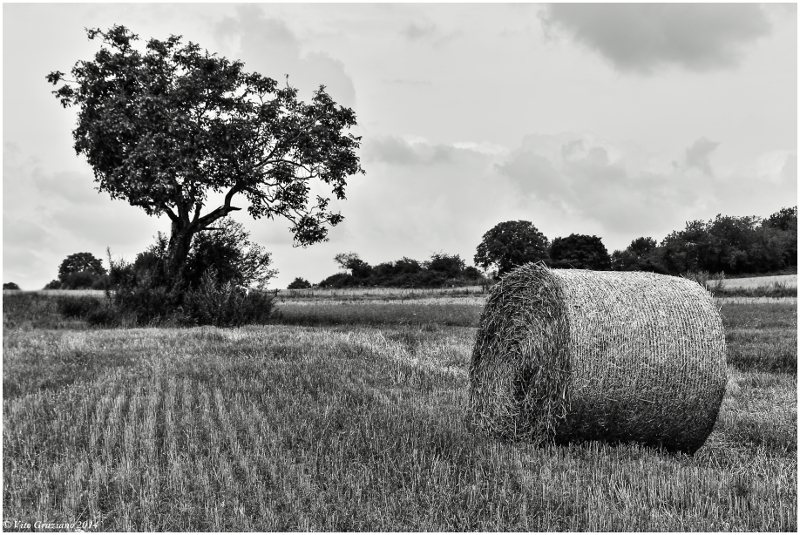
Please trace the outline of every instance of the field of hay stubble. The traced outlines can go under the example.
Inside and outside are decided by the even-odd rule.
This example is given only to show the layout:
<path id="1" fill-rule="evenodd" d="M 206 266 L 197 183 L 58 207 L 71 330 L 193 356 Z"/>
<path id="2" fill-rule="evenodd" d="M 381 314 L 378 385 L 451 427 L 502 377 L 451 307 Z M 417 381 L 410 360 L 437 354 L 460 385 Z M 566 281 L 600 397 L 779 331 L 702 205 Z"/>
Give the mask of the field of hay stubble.
<path id="1" fill-rule="evenodd" d="M 642 446 L 589 443 L 539 448 L 520 443 L 505 443 L 474 434 L 464 420 L 469 361 L 481 304 L 471 297 L 442 300 L 283 302 L 283 316 L 270 325 L 231 329 L 88 329 L 82 321 L 59 318 L 51 298 L 20 295 L 4 298 L 3 373 L 3 520 L 7 531 L 39 522 L 79 523 L 103 531 L 291 531 L 295 530 L 444 531 L 542 530 L 625 531 L 797 531 L 797 303 L 724 303 L 722 309 L 728 346 L 729 381 L 717 424 L 708 441 L 694 456 L 672 455 Z"/>

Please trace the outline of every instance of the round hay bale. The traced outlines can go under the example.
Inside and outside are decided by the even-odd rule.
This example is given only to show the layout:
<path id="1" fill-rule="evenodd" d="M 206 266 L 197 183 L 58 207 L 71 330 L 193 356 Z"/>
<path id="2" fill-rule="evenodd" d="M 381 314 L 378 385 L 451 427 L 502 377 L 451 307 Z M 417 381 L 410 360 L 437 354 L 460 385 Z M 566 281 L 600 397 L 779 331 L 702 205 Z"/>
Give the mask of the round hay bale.
<path id="1" fill-rule="evenodd" d="M 492 290 L 483 311 L 470 366 L 470 408 L 474 424 L 497 436 L 541 443 L 548 440 L 558 443 L 585 440 L 632 441 L 692 453 L 702 446 L 713 428 L 726 387 L 725 337 L 720 315 L 709 293 L 692 280 L 643 272 L 599 272 L 583 270 L 551 270 L 540 264 L 527 264 L 506 275 Z"/>

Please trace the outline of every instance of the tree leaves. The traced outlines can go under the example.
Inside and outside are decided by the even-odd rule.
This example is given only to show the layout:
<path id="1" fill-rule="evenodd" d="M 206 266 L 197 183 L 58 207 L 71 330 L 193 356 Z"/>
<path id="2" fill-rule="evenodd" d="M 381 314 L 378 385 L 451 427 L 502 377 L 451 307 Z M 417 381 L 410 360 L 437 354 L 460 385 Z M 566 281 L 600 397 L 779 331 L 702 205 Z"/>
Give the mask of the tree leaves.
<path id="1" fill-rule="evenodd" d="M 309 182 L 315 178 L 328 185 L 337 199 L 344 199 L 347 176 L 363 172 L 357 152 L 361 138 L 344 132 L 357 125 L 354 111 L 336 104 L 321 85 L 308 104 L 297 100 L 297 90 L 289 86 L 280 89 L 276 81 L 260 74 L 244 72 L 244 64 L 204 51 L 195 43 L 182 44 L 180 35 L 164 40 L 150 39 L 142 52 L 136 47 L 139 37 L 123 26 L 116 25 L 106 31 L 87 29 L 89 39 L 102 38 L 102 45 L 92 61 L 78 61 L 71 71 L 75 81 L 66 81 L 61 70 L 50 73 L 45 79 L 58 88 L 52 92 L 64 106 L 78 106 L 78 123 L 73 132 L 75 152 L 84 156 L 92 167 L 99 190 L 143 209 L 149 216 L 167 214 L 172 221 L 173 235 L 179 234 L 183 241 L 240 207 L 231 205 L 235 196 L 244 196 L 249 203 L 248 211 L 253 218 L 282 216 L 290 221 L 296 245 L 305 246 L 327 239 L 328 229 L 343 220 L 341 214 L 328 211 L 328 199 L 311 202 Z M 225 193 L 225 203 L 202 214 L 210 191 Z M 185 254 L 172 255 L 177 263 L 185 262 Z"/>
<path id="2" fill-rule="evenodd" d="M 59 87 L 53 92 L 65 106 L 79 106 L 78 123 L 73 133 L 76 152 L 85 156 L 95 172 L 98 189 L 141 208 L 149 215 L 174 214 L 183 226 L 213 224 L 213 218 L 193 218 L 189 216 L 204 206 L 208 191 L 242 194 L 250 202 L 249 213 L 254 217 L 285 216 L 291 223 L 296 243 L 304 246 L 326 239 L 327 229 L 342 220 L 342 216 L 327 211 L 327 203 L 311 203 L 309 181 L 316 178 L 330 185 L 332 194 L 343 200 L 347 176 L 363 172 L 356 151 L 360 146 L 360 138 L 344 132 L 357 124 L 353 110 L 337 105 L 321 85 L 309 103 L 298 101 L 296 88 L 278 88 L 277 81 L 257 73 L 245 73 L 244 64 L 204 51 L 195 43 L 182 44 L 180 36 L 171 36 L 166 40 L 150 39 L 142 52 L 135 47 L 140 38 L 123 26 L 115 26 L 107 31 L 87 29 L 89 39 L 102 38 L 103 45 L 92 61 L 78 61 L 72 70 L 75 82 L 67 82 L 60 70 L 46 76 L 48 82 Z M 233 210 L 231 194 L 224 205 L 208 211 L 218 219 Z"/>
<path id="3" fill-rule="evenodd" d="M 531 262 L 548 259 L 548 239 L 529 221 L 508 221 L 500 223 L 484 234 L 482 241 L 478 246 L 474 260 L 475 264 L 485 269 L 495 266 L 498 270 L 498 275 L 503 275 L 515 267 Z"/>

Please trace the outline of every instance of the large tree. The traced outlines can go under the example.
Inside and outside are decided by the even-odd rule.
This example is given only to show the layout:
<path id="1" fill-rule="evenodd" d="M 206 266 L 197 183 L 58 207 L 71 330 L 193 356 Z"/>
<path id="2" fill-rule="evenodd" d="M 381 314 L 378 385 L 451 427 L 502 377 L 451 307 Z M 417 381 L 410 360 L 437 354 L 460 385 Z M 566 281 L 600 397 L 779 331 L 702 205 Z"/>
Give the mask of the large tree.
<path id="1" fill-rule="evenodd" d="M 493 266 L 498 269 L 498 275 L 503 275 L 512 269 L 523 264 L 548 259 L 548 240 L 530 221 L 508 221 L 500 223 L 485 233 L 474 257 L 474 263 L 484 269 L 488 269 Z"/>
<path id="2" fill-rule="evenodd" d="M 138 36 L 118 24 L 107 31 L 87 29 L 89 39 L 102 38 L 102 45 L 92 61 L 78 61 L 72 69 L 72 81 L 59 71 L 51 72 L 46 79 L 54 85 L 65 82 L 53 92 L 65 107 L 78 106 L 77 126 L 73 132 L 75 152 L 84 155 L 92 167 L 99 191 L 143 209 L 149 216 L 166 214 L 172 223 L 168 247 L 168 273 L 176 288 L 181 287 L 187 257 L 194 236 L 238 208 L 232 202 L 241 195 L 249 204 L 247 209 L 252 218 L 283 216 L 289 220 L 296 244 L 303 246 L 326 240 L 328 228 L 338 224 L 344 217 L 328 209 L 330 198 L 317 195 L 314 201 L 309 200 L 313 178 L 327 184 L 337 199 L 344 199 L 347 176 L 363 172 L 356 152 L 361 138 L 343 132 L 356 125 L 354 110 L 337 105 L 321 85 L 308 104 L 298 100 L 296 89 L 257 73 L 246 73 L 243 63 L 203 51 L 195 43 L 181 44 L 181 36 L 148 40 L 143 51 L 136 48 Z M 209 207 L 211 192 L 224 195 L 218 206 Z"/>

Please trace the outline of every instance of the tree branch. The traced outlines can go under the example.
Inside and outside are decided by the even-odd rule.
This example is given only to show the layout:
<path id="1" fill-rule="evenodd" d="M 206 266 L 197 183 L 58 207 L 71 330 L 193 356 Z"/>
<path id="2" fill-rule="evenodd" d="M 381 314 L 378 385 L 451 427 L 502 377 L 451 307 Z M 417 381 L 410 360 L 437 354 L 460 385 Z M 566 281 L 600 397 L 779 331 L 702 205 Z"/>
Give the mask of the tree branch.
<path id="1" fill-rule="evenodd" d="M 166 206 L 163 206 L 163 210 L 171 220 L 173 222 L 178 222 L 180 221 L 178 217 L 174 214 L 170 208 Z"/>
<path id="2" fill-rule="evenodd" d="M 234 195 L 240 191 L 243 186 L 241 182 L 237 181 L 234 185 L 228 192 L 225 197 L 224 205 L 215 209 L 196 221 L 199 226 L 199 229 L 203 229 L 218 219 L 225 216 L 232 211 L 237 211 L 242 209 L 238 207 L 231 206 L 231 201 Z"/>

